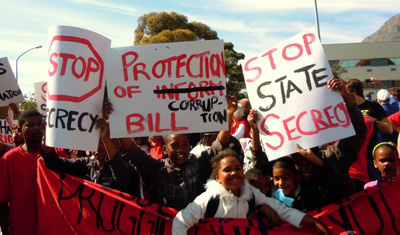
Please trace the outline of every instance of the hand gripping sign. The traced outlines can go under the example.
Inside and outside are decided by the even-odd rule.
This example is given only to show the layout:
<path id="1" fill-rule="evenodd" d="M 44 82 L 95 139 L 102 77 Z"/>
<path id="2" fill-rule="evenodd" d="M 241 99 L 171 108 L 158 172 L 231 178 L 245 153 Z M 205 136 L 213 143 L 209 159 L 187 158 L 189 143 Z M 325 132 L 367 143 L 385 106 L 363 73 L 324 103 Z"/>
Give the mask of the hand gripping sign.
<path id="1" fill-rule="evenodd" d="M 272 48 L 246 60 L 243 67 L 246 85 L 252 107 L 258 110 L 261 114 L 261 119 L 258 123 L 262 137 L 262 142 L 270 160 L 296 152 L 295 144 L 299 143 L 302 148 L 309 148 L 353 135 L 355 133 L 345 106 L 339 93 L 328 91 L 327 82 L 333 76 L 321 44 L 314 29 L 309 29 L 279 44 Z"/>
<path id="2" fill-rule="evenodd" d="M 87 30 L 73 27 L 63 26 L 56 26 L 49 29 L 48 66 L 48 70 L 49 78 L 47 84 L 47 113 L 46 144 L 50 146 L 84 150 L 97 150 L 99 132 L 95 130 L 95 122 L 100 116 L 104 93 L 104 80 L 105 59 L 106 50 L 110 47 L 111 41 L 103 36 Z"/>
<path id="3" fill-rule="evenodd" d="M 6 106 L 11 103 L 15 103 L 22 102 L 24 99 L 21 91 L 15 78 L 7 57 L 2 57 L 4 58 L 0 58 L 0 107 L 5 106 Z"/>

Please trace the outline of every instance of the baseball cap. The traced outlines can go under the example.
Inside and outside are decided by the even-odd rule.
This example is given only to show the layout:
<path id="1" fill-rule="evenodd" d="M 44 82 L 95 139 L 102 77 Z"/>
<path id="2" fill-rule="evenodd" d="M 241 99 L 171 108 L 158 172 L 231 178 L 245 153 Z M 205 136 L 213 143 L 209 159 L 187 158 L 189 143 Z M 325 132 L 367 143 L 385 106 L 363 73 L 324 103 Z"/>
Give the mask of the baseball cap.
<path id="1" fill-rule="evenodd" d="M 380 101 L 384 101 L 390 99 L 390 95 L 389 91 L 386 90 L 386 89 L 382 89 L 378 91 L 377 95 L 377 99 L 382 100 Z"/>

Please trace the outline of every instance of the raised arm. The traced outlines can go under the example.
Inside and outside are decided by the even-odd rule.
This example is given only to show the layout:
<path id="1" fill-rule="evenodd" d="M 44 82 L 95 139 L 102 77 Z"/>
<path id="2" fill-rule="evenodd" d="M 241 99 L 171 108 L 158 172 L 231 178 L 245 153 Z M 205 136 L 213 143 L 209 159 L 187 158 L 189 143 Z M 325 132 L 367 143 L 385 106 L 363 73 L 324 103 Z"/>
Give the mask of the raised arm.
<path id="1" fill-rule="evenodd" d="M 261 148 L 259 132 L 259 130 L 257 124 L 258 119 L 259 121 L 259 115 L 256 109 L 251 109 L 247 119 L 249 124 L 251 128 L 252 145 L 252 149 L 253 151 L 257 150 Z"/>
<path id="2" fill-rule="evenodd" d="M 117 152 L 116 146 L 115 146 L 113 141 L 110 139 L 109 130 L 109 125 L 107 121 L 103 118 L 101 118 L 96 121 L 96 129 L 99 129 L 100 131 L 100 139 L 103 143 L 104 145 L 109 159 L 112 159 L 115 155 Z"/>
<path id="3" fill-rule="evenodd" d="M 230 134 L 231 124 L 233 119 L 233 115 L 235 111 L 236 111 L 238 106 L 238 102 L 235 96 L 231 96 L 227 95 L 226 98 L 228 107 L 227 108 L 227 117 L 229 129 L 226 131 L 220 131 L 217 138 L 218 138 L 222 146 L 226 146 L 228 143 L 230 138 Z"/>
<path id="4" fill-rule="evenodd" d="M 379 85 L 382 89 L 385 89 L 389 91 L 390 93 L 390 89 L 383 84 L 377 79 L 379 78 L 374 77 L 370 77 L 371 83 L 375 85 Z"/>
<path id="5" fill-rule="evenodd" d="M 349 168 L 353 161 L 357 158 L 360 149 L 362 145 L 365 140 L 367 132 L 367 128 L 364 119 L 360 110 L 358 109 L 354 99 L 353 98 L 350 93 L 348 93 L 343 80 L 335 78 L 328 80 L 328 88 L 332 91 L 339 91 L 346 105 L 348 113 L 356 133 L 356 135 L 346 138 L 342 139 L 337 142 L 337 145 L 341 152 L 347 153 L 343 155 L 348 158 Z"/>

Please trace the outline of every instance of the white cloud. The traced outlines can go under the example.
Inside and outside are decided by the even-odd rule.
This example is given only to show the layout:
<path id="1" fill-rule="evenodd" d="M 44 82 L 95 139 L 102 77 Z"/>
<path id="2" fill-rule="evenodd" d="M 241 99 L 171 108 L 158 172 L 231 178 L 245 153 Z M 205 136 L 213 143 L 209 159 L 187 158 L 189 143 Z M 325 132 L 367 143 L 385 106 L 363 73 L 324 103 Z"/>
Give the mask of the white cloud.
<path id="1" fill-rule="evenodd" d="M 248 1 L 250 0 L 203 0 L 200 5 L 197 1 L 191 1 L 184 3 L 187 7 L 201 8 L 214 11 L 218 10 L 222 12 L 239 12 L 243 13 L 260 12 L 292 11 L 298 11 L 304 9 L 314 9 L 314 1 L 284 0 L 276 1 L 254 0 Z M 374 10 L 392 12 L 396 12 L 400 7 L 400 1 L 396 0 L 364 1 L 366 0 L 336 0 L 334 1 L 317 1 L 317 4 L 319 11 L 334 12 L 344 12 L 358 10 Z"/>
<path id="2" fill-rule="evenodd" d="M 71 0 L 71 2 L 74 2 L 79 4 L 93 6 L 101 8 L 106 11 L 109 11 L 121 14 L 123 14 L 131 16 L 138 16 L 139 12 L 136 7 L 132 7 L 132 4 L 128 5 L 119 3 L 120 4 L 113 3 L 109 3 L 104 1 L 92 0 Z"/>

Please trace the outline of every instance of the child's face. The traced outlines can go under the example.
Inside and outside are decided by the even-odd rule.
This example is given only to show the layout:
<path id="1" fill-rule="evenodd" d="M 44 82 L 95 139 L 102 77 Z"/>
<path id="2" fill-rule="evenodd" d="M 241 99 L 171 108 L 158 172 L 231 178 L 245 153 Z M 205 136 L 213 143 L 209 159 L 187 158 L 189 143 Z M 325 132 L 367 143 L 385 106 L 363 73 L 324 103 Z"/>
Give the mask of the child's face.
<path id="1" fill-rule="evenodd" d="M 22 132 L 23 137 L 26 143 L 41 143 L 44 133 L 44 128 L 45 128 L 42 117 L 40 116 L 29 116 L 31 117 L 27 117 L 25 123 L 21 126 Z"/>
<path id="2" fill-rule="evenodd" d="M 224 157 L 220 162 L 220 164 L 217 175 L 215 177 L 217 181 L 218 182 L 222 184 L 226 189 L 231 191 L 234 195 L 238 196 L 240 192 L 241 186 L 243 185 L 244 181 L 244 173 L 243 168 L 238 159 L 234 157 Z"/>
<path id="3" fill-rule="evenodd" d="M 378 168 L 381 173 L 383 177 L 395 177 L 397 174 L 397 170 L 399 166 L 398 152 L 393 148 L 391 147 L 383 146 L 385 147 L 378 148 L 375 153 L 375 157 L 374 164 L 376 168 Z"/>
<path id="4" fill-rule="evenodd" d="M 291 171 L 287 169 L 281 168 L 277 168 L 279 169 L 273 169 L 273 178 L 275 187 L 282 189 L 283 192 L 285 196 L 294 197 L 296 186 L 299 180 L 297 176 Z"/>
<path id="5" fill-rule="evenodd" d="M 260 190 L 263 194 L 268 195 L 269 195 L 270 191 L 269 181 L 267 177 L 263 175 L 261 175 L 256 178 L 258 179 L 254 179 L 250 181 L 251 185 L 252 185 Z"/>
<path id="6" fill-rule="evenodd" d="M 303 180 L 308 181 L 312 180 L 315 174 L 316 170 L 316 168 L 314 164 L 310 161 L 303 157 L 296 159 L 296 165 L 299 172 L 300 173 Z"/>
<path id="7" fill-rule="evenodd" d="M 190 147 L 189 142 L 186 135 L 176 134 L 177 135 L 172 135 L 168 136 L 165 140 L 165 143 L 163 147 L 164 154 L 166 154 L 169 158 L 171 162 L 175 165 L 179 166 L 183 164 L 186 160 L 190 151 Z"/>

